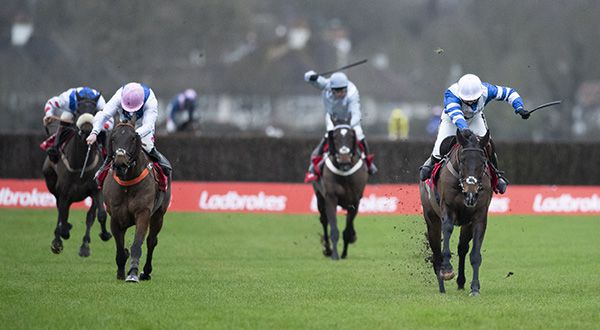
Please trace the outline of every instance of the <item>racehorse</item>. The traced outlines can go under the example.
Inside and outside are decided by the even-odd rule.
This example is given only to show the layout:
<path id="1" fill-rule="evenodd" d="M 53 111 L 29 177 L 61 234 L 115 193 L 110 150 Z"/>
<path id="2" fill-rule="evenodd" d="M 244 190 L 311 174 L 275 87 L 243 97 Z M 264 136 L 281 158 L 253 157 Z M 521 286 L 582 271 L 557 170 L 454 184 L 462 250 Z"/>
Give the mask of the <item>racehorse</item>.
<path id="1" fill-rule="evenodd" d="M 115 239 L 116 247 L 117 279 L 132 282 L 151 279 L 153 252 L 158 242 L 157 236 L 162 227 L 164 215 L 169 205 L 171 192 L 171 183 L 169 179 L 165 191 L 161 190 L 155 177 L 155 165 L 143 150 L 140 136 L 135 132 L 135 120 L 131 122 L 125 121 L 118 124 L 113 131 L 109 140 L 109 154 L 114 158 L 111 170 L 112 174 L 107 177 L 103 187 L 103 193 L 105 197 L 108 212 L 111 216 L 110 228 Z M 131 256 L 130 269 L 125 279 L 125 266 L 129 253 L 124 244 L 126 230 L 132 226 L 136 227 L 134 239 L 131 248 Z M 139 264 L 142 252 L 141 248 L 147 233 L 147 254 L 143 272 L 138 276 Z"/>
<path id="2" fill-rule="evenodd" d="M 470 260 L 473 270 L 470 295 L 475 296 L 480 294 L 479 269 L 482 261 L 481 250 L 487 223 L 488 210 L 492 196 L 492 177 L 491 170 L 485 150 L 490 140 L 489 131 L 481 139 L 474 135 L 465 137 L 457 130 L 456 143 L 437 171 L 439 175 L 438 183 L 432 184 L 431 179 L 420 183 L 420 194 L 424 217 L 427 225 L 428 240 L 433 254 L 432 260 L 434 272 L 437 276 L 440 292 L 445 293 L 444 281 L 452 279 L 455 275 L 451 264 L 450 239 L 454 226 L 461 226 L 458 248 L 459 266 L 457 282 L 459 289 L 464 289 L 465 279 L 464 269 L 466 255 L 469 249 L 469 241 L 474 240 L 470 255 Z M 443 248 L 440 246 L 443 237 Z"/>
<path id="3" fill-rule="evenodd" d="M 348 245 L 355 242 L 357 238 L 354 226 L 354 220 L 358 212 L 359 206 L 368 177 L 367 168 L 359 150 L 355 131 L 348 124 L 339 124 L 334 127 L 333 131 L 329 133 L 328 140 L 329 155 L 325 159 L 325 165 L 319 180 L 313 182 L 313 187 L 317 200 L 317 204 L 324 233 L 322 241 L 324 248 L 323 252 L 325 256 L 330 256 L 332 260 L 339 260 L 337 245 L 339 236 L 337 221 L 337 206 L 339 205 L 347 211 L 346 220 L 346 226 L 343 232 L 344 249 L 341 256 L 343 259 L 347 257 Z M 328 224 L 330 228 L 331 246 L 328 235 Z"/>
<path id="4" fill-rule="evenodd" d="M 51 245 L 52 253 L 59 254 L 63 249 L 63 243 L 61 239 L 69 239 L 72 226 L 68 221 L 71 204 L 82 200 L 89 196 L 92 201 L 86 216 L 86 231 L 78 254 L 83 257 L 90 256 L 90 231 L 97 213 L 101 228 L 100 238 L 104 241 L 108 241 L 112 236 L 106 229 L 106 220 L 107 216 L 102 197 L 93 176 L 102 163 L 101 153 L 97 145 L 89 147 L 85 140 L 92 130 L 93 115 L 96 111 L 96 100 L 81 99 L 78 103 L 78 109 L 76 115 L 76 124 L 65 125 L 63 129 L 69 130 L 71 137 L 65 144 L 60 156 L 60 160 L 56 163 L 51 162 L 47 156 L 44 162 L 42 170 L 48 190 L 55 196 L 58 213 L 58 218 L 54 233 L 55 237 Z"/>

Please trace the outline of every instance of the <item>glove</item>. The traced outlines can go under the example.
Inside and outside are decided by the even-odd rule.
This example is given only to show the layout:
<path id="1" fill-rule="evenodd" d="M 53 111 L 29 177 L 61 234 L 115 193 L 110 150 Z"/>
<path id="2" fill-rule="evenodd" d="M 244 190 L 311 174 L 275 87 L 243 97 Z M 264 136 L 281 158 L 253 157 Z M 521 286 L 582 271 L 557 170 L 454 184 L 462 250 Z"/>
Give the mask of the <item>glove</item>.
<path id="1" fill-rule="evenodd" d="M 474 133 L 468 128 L 461 130 L 461 133 L 464 138 L 469 139 Z"/>
<path id="2" fill-rule="evenodd" d="M 530 112 L 522 108 L 520 108 L 517 112 L 521 117 L 522 119 L 527 120 L 530 116 Z"/>
<path id="3" fill-rule="evenodd" d="M 91 133 L 86 139 L 87 144 L 90 145 L 91 145 L 95 143 L 97 139 L 97 135 L 95 133 Z"/>
<path id="4" fill-rule="evenodd" d="M 53 120 L 54 122 L 54 118 L 51 116 L 45 116 L 43 119 L 43 124 L 44 126 L 48 126 Z"/>
<path id="5" fill-rule="evenodd" d="M 307 71 L 304 75 L 304 80 L 307 82 L 311 81 L 315 81 L 318 79 L 318 75 L 315 71 L 311 70 L 309 71 Z"/>

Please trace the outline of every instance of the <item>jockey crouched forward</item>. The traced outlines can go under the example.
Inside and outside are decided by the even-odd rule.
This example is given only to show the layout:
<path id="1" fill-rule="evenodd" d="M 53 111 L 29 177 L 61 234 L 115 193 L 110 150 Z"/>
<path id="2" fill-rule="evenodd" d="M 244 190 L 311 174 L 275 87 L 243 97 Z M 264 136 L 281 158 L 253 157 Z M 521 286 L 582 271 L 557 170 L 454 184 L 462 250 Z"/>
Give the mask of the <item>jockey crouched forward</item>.
<path id="1" fill-rule="evenodd" d="M 368 145 L 360 123 L 361 119 L 361 114 L 359 92 L 355 85 L 350 81 L 344 73 L 338 72 L 332 74 L 330 78 L 319 76 L 316 72 L 311 70 L 305 73 L 304 80 L 322 91 L 322 97 L 326 113 L 325 119 L 327 132 L 318 145 L 312 152 L 310 165 L 304 180 L 305 184 L 318 180 L 320 173 L 319 165 L 323 159 L 324 149 L 329 137 L 335 126 L 331 118 L 350 118 L 350 125 L 355 131 L 359 146 L 365 157 L 369 174 L 371 175 L 376 173 L 377 169 L 373 161 L 373 155 L 370 154 Z"/>
<path id="2" fill-rule="evenodd" d="M 466 74 L 446 90 L 444 97 L 444 110 L 441 115 L 441 121 L 432 154 L 420 168 L 420 180 L 425 181 L 431 176 L 433 168 L 441 159 L 441 145 L 445 138 L 456 135 L 457 127 L 465 135 L 474 134 L 481 137 L 486 134 L 488 127 L 482 112 L 490 100 L 501 100 L 511 104 L 516 114 L 520 115 L 523 119 L 528 119 L 530 115 L 528 111 L 523 108 L 523 101 L 517 92 L 512 88 L 494 85 L 481 81 L 476 75 Z M 506 190 L 509 181 L 503 177 L 503 172 L 499 171 L 496 153 L 493 149 L 489 157 L 498 178 L 497 191 L 502 195 Z"/>
<path id="3" fill-rule="evenodd" d="M 116 92 L 106 105 L 104 109 L 95 115 L 93 129 L 90 135 L 87 139 L 87 144 L 94 144 L 103 124 L 118 112 L 121 121 L 127 120 L 131 120 L 134 115 L 136 119 L 135 124 L 137 134 L 141 137 L 142 147 L 152 160 L 158 163 L 168 178 L 170 178 L 172 167 L 168 159 L 157 150 L 154 145 L 154 140 L 155 124 L 158 113 L 158 103 L 154 93 L 150 88 L 145 85 L 135 82 L 131 82 L 120 88 Z M 101 187 L 107 174 L 114 156 L 112 154 L 107 156 L 103 165 L 96 174 L 96 179 Z"/>
<path id="4" fill-rule="evenodd" d="M 42 144 L 42 148 L 45 149 L 51 162 L 56 163 L 60 156 L 59 147 L 68 140 L 69 130 L 65 128 L 73 124 L 76 116 L 86 107 L 95 108 L 95 113 L 102 111 L 106 103 L 101 93 L 94 89 L 89 87 L 78 87 L 69 89 L 60 94 L 49 99 L 44 107 L 45 113 L 43 120 L 44 127 L 49 125 L 53 120 L 60 120 L 56 133 L 48 139 Z M 106 154 L 105 144 L 106 138 L 106 131 L 112 129 L 115 121 L 111 118 L 104 123 L 98 137 L 98 143 L 103 154 Z"/>

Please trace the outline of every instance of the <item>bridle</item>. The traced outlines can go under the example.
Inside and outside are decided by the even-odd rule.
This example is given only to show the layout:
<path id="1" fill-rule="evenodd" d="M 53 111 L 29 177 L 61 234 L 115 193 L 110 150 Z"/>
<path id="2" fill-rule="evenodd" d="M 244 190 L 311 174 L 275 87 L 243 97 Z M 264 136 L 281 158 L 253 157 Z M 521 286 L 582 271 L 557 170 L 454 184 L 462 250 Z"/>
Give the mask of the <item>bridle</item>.
<path id="1" fill-rule="evenodd" d="M 458 173 L 459 185 L 461 189 L 464 194 L 468 193 L 468 187 L 476 185 L 476 194 L 483 189 L 483 185 L 482 181 L 471 175 L 466 177 L 463 176 L 461 168 L 462 168 L 461 163 L 461 159 L 460 154 L 467 152 L 475 152 L 480 153 L 485 160 L 483 164 L 482 172 L 484 176 L 486 173 L 485 168 L 487 165 L 487 158 L 485 152 L 482 148 L 467 147 L 458 150 L 460 151 L 457 154 L 459 172 Z"/>
<path id="2" fill-rule="evenodd" d="M 128 151 L 123 148 L 117 148 L 113 153 L 113 158 L 121 157 L 125 157 L 125 160 L 123 164 L 127 171 L 132 168 L 137 164 L 136 157 L 135 158 L 136 155 Z M 114 130 L 116 133 L 116 129 L 120 127 L 125 126 L 129 127 L 135 131 L 135 127 L 129 123 L 127 122 L 122 122 L 118 124 L 117 124 Z"/>

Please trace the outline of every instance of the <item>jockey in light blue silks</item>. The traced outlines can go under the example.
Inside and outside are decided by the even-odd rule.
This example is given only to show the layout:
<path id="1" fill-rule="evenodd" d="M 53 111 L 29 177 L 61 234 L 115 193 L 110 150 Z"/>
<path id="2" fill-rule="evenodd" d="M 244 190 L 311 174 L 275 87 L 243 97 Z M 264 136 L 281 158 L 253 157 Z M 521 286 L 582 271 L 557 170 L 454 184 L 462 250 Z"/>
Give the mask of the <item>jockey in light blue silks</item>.
<path id="1" fill-rule="evenodd" d="M 443 155 L 440 154 L 441 145 L 445 138 L 456 134 L 457 127 L 466 136 L 473 134 L 484 136 L 488 129 L 483 112 L 484 107 L 492 100 L 501 100 L 509 103 L 514 109 L 516 114 L 520 115 L 523 119 L 528 119 L 530 115 L 528 111 L 524 109 L 522 99 L 514 89 L 482 82 L 476 75 L 466 74 L 447 89 L 444 95 L 444 110 L 441 116 L 441 121 L 431 157 L 420 167 L 420 179 L 425 182 L 431 175 L 434 165 L 440 161 Z M 498 177 L 498 192 L 502 194 L 505 192 L 508 182 L 498 169 L 496 152 L 491 152 L 490 159 Z"/>
<path id="2" fill-rule="evenodd" d="M 368 170 L 371 175 L 376 173 L 377 169 L 373 162 L 373 155 L 370 154 L 368 145 L 360 123 L 361 119 L 361 113 L 359 92 L 354 83 L 350 82 L 344 73 L 340 72 L 333 73 L 330 78 L 326 78 L 311 70 L 305 73 L 304 80 L 322 91 L 322 97 L 326 113 L 325 117 L 327 133 L 312 153 L 310 166 L 304 180 L 307 183 L 315 181 L 319 178 L 319 170 L 317 165 L 323 157 L 324 147 L 329 135 L 335 128 L 332 118 L 350 118 L 350 126 L 354 129 L 361 150 L 363 151 Z"/>
<path id="3" fill-rule="evenodd" d="M 118 113 L 120 117 L 120 121 L 131 120 L 135 116 L 135 127 L 137 134 L 141 137 L 142 147 L 153 161 L 157 162 L 163 170 L 165 174 L 169 177 L 172 169 L 171 165 L 167 158 L 163 155 L 155 148 L 154 143 L 155 124 L 158 116 L 158 103 L 154 92 L 146 85 L 135 82 L 131 82 L 118 89 L 111 99 L 107 102 L 105 108 L 95 115 L 92 131 L 87 139 L 87 144 L 93 144 L 103 124 Z M 99 181 L 103 181 L 112 160 L 112 155 L 108 155 L 105 162 L 96 175 L 96 177 Z"/>

